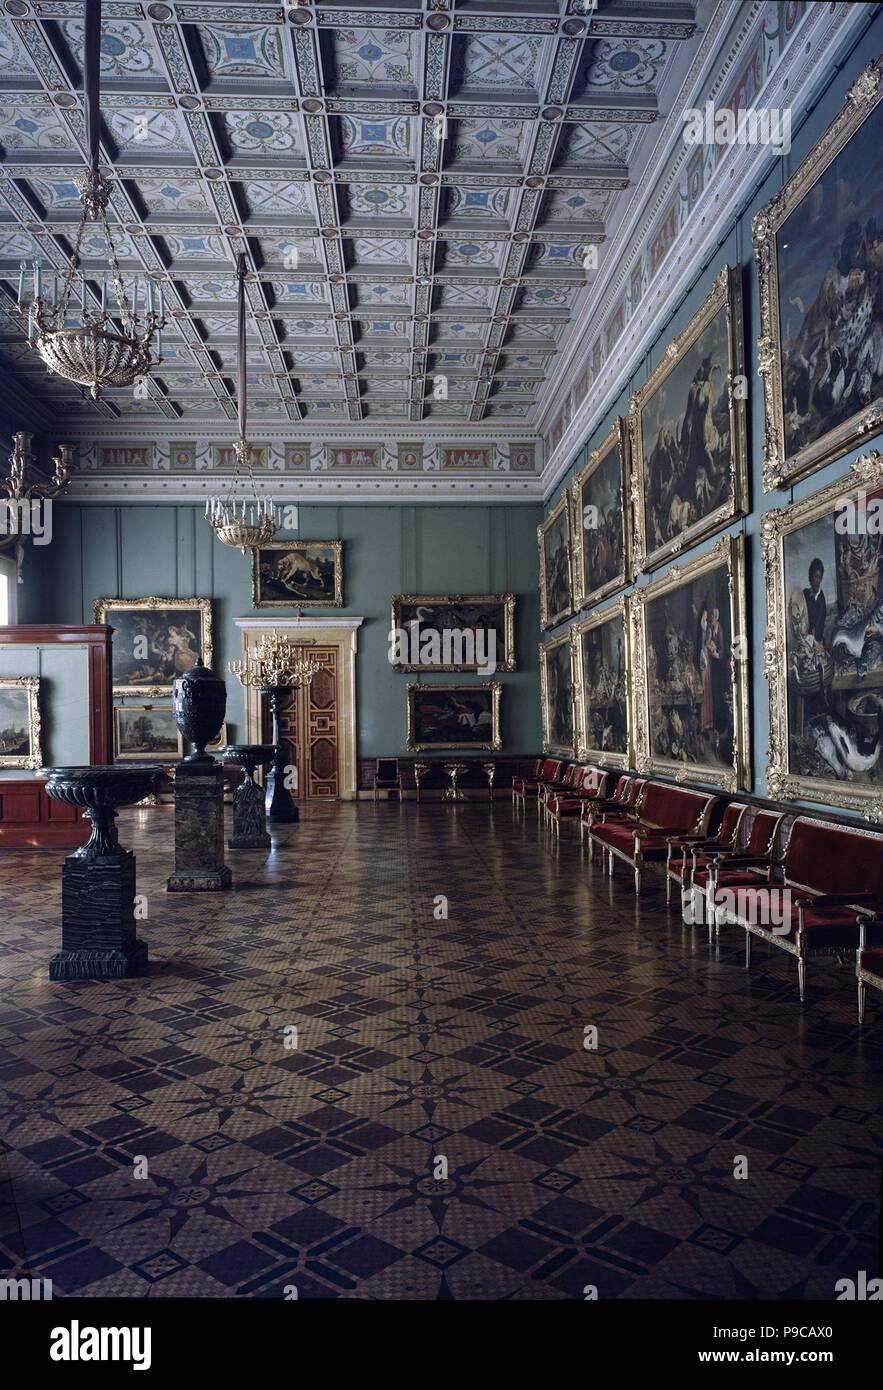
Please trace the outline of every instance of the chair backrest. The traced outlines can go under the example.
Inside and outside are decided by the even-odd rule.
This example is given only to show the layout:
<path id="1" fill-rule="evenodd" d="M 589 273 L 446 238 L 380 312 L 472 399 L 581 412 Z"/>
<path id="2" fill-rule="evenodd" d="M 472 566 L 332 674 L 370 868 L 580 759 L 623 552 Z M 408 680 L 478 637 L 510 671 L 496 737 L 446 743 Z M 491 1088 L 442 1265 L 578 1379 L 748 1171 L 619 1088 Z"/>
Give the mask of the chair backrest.
<path id="1" fill-rule="evenodd" d="M 628 798 L 628 793 L 633 779 L 627 775 L 621 775 L 618 779 L 614 790 L 612 799 L 618 802 L 626 802 Z"/>
<path id="2" fill-rule="evenodd" d="M 600 769 L 596 768 L 586 768 L 582 784 L 583 789 L 592 792 L 597 799 L 605 796 L 610 775 Z"/>
<path id="3" fill-rule="evenodd" d="M 755 815 L 745 849 L 746 855 L 752 856 L 771 855 L 773 850 L 777 833 L 784 814 L 762 811 Z"/>
<path id="4" fill-rule="evenodd" d="M 534 762 L 527 776 L 530 778 L 538 778 L 541 774 L 544 762 L 544 758 L 537 758 Z"/>
<path id="5" fill-rule="evenodd" d="M 883 836 L 813 819 L 798 818 L 793 824 L 784 860 L 784 874 L 789 881 L 823 893 L 883 893 Z"/>
<path id="6" fill-rule="evenodd" d="M 641 799 L 647 784 L 646 779 L 632 778 L 625 799 L 627 804 L 634 808 Z"/>
<path id="7" fill-rule="evenodd" d="M 552 781 L 557 779 L 563 765 L 563 761 L 546 758 L 543 763 L 540 775 L 541 779 L 545 781 Z"/>
<path id="8" fill-rule="evenodd" d="M 399 777 L 399 766 L 398 759 L 388 758 L 378 758 L 376 764 L 376 776 L 378 780 L 393 780 Z"/>
<path id="9" fill-rule="evenodd" d="M 748 808 L 745 803 L 730 802 L 724 811 L 717 839 L 718 844 L 722 847 L 731 848 L 735 846 L 742 820 Z"/>
<path id="10" fill-rule="evenodd" d="M 667 784 L 648 783 L 641 802 L 640 809 L 641 818 L 649 824 L 669 829 L 695 833 L 703 833 L 716 798 L 706 793 L 692 791 Z"/>
<path id="11" fill-rule="evenodd" d="M 578 764 L 572 763 L 567 766 L 561 780 L 563 786 L 573 786 L 577 775 L 580 769 Z"/>

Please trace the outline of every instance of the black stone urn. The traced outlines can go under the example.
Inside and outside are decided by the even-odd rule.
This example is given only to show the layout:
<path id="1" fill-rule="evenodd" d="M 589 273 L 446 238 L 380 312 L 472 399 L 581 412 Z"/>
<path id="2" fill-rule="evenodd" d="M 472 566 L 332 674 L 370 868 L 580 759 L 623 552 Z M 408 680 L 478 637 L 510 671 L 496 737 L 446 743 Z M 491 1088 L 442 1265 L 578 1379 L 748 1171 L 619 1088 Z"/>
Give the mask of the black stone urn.
<path id="1" fill-rule="evenodd" d="M 199 658 L 193 667 L 173 682 L 173 712 L 177 728 L 190 744 L 192 751 L 183 760 L 184 764 L 211 763 L 215 760 L 206 750 L 206 745 L 214 739 L 220 730 L 225 718 L 227 693 L 225 681 L 217 677 Z"/>
<path id="2" fill-rule="evenodd" d="M 111 765 L 53 767 L 42 769 L 39 775 L 47 778 L 46 791 L 51 798 L 64 804 L 81 808 L 92 823 L 90 840 L 70 856 L 90 863 L 99 859 L 118 858 L 128 853 L 119 846 L 115 822 L 117 808 L 139 802 L 151 794 L 163 770 L 160 766 L 115 764 Z"/>
<path id="3" fill-rule="evenodd" d="M 254 773 L 259 767 L 268 765 L 273 761 L 276 750 L 273 744 L 243 744 L 239 745 L 228 745 L 219 752 L 223 763 L 240 765 L 244 770 L 244 779 L 234 793 L 233 808 L 233 836 L 227 841 L 230 849 L 269 849 L 272 843 L 266 828 L 263 790 L 254 782 Z"/>
<path id="4" fill-rule="evenodd" d="M 49 980 L 120 979 L 135 973 L 147 964 L 147 943 L 137 937 L 134 913 L 136 877 L 135 855 L 119 845 L 115 824 L 116 808 L 143 800 L 152 792 L 163 769 L 158 766 L 140 765 L 54 767 L 42 769 L 48 795 L 58 802 L 83 809 L 93 825 L 90 842 L 65 858 L 62 870 L 62 948 L 50 959 Z"/>

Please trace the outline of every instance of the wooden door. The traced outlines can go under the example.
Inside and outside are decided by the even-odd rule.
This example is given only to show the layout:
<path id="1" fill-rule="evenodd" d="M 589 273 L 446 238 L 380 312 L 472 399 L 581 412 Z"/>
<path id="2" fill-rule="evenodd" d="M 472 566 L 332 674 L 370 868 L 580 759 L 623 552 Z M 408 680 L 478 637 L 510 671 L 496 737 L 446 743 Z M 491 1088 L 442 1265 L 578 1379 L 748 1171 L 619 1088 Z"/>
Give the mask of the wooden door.
<path id="1" fill-rule="evenodd" d="M 340 735 L 338 711 L 338 647 L 312 644 L 299 650 L 318 656 L 322 664 L 309 686 L 290 691 L 280 711 L 280 735 L 285 751 L 285 762 L 297 768 L 297 787 L 291 791 L 298 800 L 337 798 L 340 794 Z M 264 725 L 267 738 L 271 732 L 268 708 L 264 708 Z"/>

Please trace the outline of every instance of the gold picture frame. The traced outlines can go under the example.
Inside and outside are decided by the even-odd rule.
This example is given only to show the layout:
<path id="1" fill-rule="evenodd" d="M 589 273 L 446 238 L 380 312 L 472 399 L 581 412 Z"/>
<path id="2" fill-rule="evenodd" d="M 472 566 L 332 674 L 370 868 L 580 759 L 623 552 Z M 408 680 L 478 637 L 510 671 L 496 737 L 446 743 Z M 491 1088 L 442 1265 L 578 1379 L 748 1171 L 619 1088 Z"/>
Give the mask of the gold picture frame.
<path id="1" fill-rule="evenodd" d="M 499 595 L 423 595 L 401 594 L 393 596 L 391 604 L 391 621 L 392 635 L 407 630 L 407 617 L 402 614 L 407 607 L 438 608 L 453 608 L 470 605 L 485 606 L 497 605 L 500 609 L 503 654 L 495 659 L 495 670 L 511 672 L 516 670 L 515 653 L 515 631 L 514 626 L 516 597 L 512 592 Z M 474 662 L 455 662 L 434 664 L 394 660 L 391 665 L 394 671 L 411 673 L 432 672 L 468 672 L 483 669 Z M 444 631 L 464 631 L 469 629 L 445 627 Z"/>
<path id="2" fill-rule="evenodd" d="M 865 407 L 788 456 L 783 378 L 783 349 L 780 304 L 780 270 L 777 246 L 778 233 L 842 152 L 883 98 L 883 55 L 870 63 L 848 91 L 846 101 L 816 144 L 772 200 L 753 219 L 753 242 L 758 274 L 760 311 L 760 333 L 758 339 L 758 372 L 762 380 L 764 409 L 764 455 L 762 469 L 763 489 L 768 492 L 788 486 L 845 453 L 863 438 L 878 432 L 883 424 L 883 393 Z"/>
<path id="3" fill-rule="evenodd" d="M 844 661 L 838 661 L 833 640 L 831 654 L 817 648 L 808 665 L 800 659 L 810 631 L 801 620 L 800 594 L 807 556 L 821 558 L 829 575 L 835 576 L 836 609 L 827 622 L 835 636 L 843 618 L 863 590 L 865 613 L 876 607 L 876 573 L 865 573 L 860 563 L 838 573 L 835 514 L 847 503 L 867 504 L 868 494 L 883 494 L 883 455 L 873 452 L 854 460 L 847 474 L 800 501 L 765 513 L 761 522 L 761 544 L 769 621 L 764 644 L 764 671 L 769 691 L 769 747 L 767 767 L 768 796 L 777 799 L 811 801 L 862 814 L 875 823 L 883 821 L 883 782 L 860 781 L 846 765 L 828 777 L 792 771 L 792 735 L 800 737 L 811 721 L 810 705 L 815 704 L 817 714 L 835 704 L 872 699 L 871 720 L 878 727 L 876 705 L 883 682 L 883 670 L 878 667 L 863 674 L 850 674 L 849 667 L 864 658 L 864 641 L 858 651 L 844 644 Z M 785 555 L 789 537 L 814 526 L 817 532 L 799 548 L 796 543 L 790 559 Z M 829 519 L 833 556 L 828 556 L 817 524 Z M 840 585 L 851 581 L 853 590 L 843 594 L 841 612 Z"/>
<path id="4" fill-rule="evenodd" d="M 432 750 L 448 750 L 452 752 L 481 751 L 499 751 L 502 747 L 502 739 L 500 718 L 502 686 L 499 682 L 447 685 L 418 682 L 407 684 L 407 728 L 406 751 L 417 752 Z M 445 695 L 457 696 L 460 701 L 466 692 L 478 692 L 489 697 L 485 702 L 488 710 L 479 712 L 480 716 L 487 712 L 490 717 L 490 737 L 486 740 L 466 740 L 453 738 L 449 741 L 427 738 L 422 734 L 418 704 L 420 696 L 426 692 L 432 692 L 437 701 Z M 451 717 L 460 718 L 452 707 Z"/>
<path id="5" fill-rule="evenodd" d="M 174 752 L 167 749 L 158 751 L 148 748 L 134 752 L 123 751 L 123 725 L 126 716 L 159 712 L 170 716 L 174 723 L 172 706 L 157 706 L 149 704 L 114 705 L 114 762 L 151 762 L 178 759 L 184 757 L 184 740 L 179 730 L 175 729 L 176 748 Z"/>
<path id="6" fill-rule="evenodd" d="M 259 547 L 252 547 L 252 604 L 254 609 L 281 608 L 296 608 L 343 607 L 343 568 L 342 553 L 343 545 L 341 541 L 312 541 L 284 540 L 270 542 Z M 298 554 L 307 564 L 328 563 L 329 557 L 333 565 L 333 596 L 316 598 L 304 597 L 294 592 L 286 593 L 280 581 L 280 594 L 269 593 L 266 579 L 261 574 L 261 556 L 266 552 L 287 551 Z M 304 569 L 298 569 L 294 573 L 309 573 Z"/>
<path id="7" fill-rule="evenodd" d="M 751 788 L 751 776 L 745 547 L 742 535 L 722 537 L 709 551 L 685 565 L 674 565 L 661 578 L 631 594 L 631 639 L 635 768 L 642 773 L 659 773 L 679 781 L 699 781 L 731 793 Z M 652 643 L 648 642 L 648 611 L 657 600 L 697 584 L 717 570 L 725 572 L 726 584 L 718 580 L 717 606 L 726 604 L 730 641 L 721 622 L 718 655 L 724 672 L 723 650 L 729 645 L 729 700 L 708 690 L 713 676 L 707 667 L 703 686 L 701 653 L 694 652 L 689 665 L 681 656 L 684 638 L 672 624 L 670 639 L 673 648 L 666 673 L 660 680 L 658 654 L 661 645 L 656 634 Z M 727 706 L 731 722 L 723 728 L 731 747 L 731 757 L 720 762 L 705 761 L 689 752 L 699 744 L 696 727 L 707 719 L 705 700 L 713 705 L 709 740 L 716 741 L 723 704 Z M 707 614 L 713 600 L 707 590 L 697 611 L 693 595 L 692 617 L 697 626 L 694 647 L 699 647 L 698 631 L 703 609 Z M 668 756 L 658 750 L 668 742 Z"/>
<path id="8" fill-rule="evenodd" d="M 628 426 L 625 417 L 619 417 L 598 447 L 589 454 L 585 463 L 575 476 L 572 489 L 571 539 L 571 563 L 574 612 L 593 606 L 616 593 L 631 581 L 632 546 L 630 494 L 630 447 Z M 586 504 L 586 489 L 610 455 L 617 447 L 619 451 L 619 482 L 623 564 L 616 576 L 600 584 L 592 585 L 586 573 L 586 551 L 583 532 L 586 528 L 583 521 Z"/>
<path id="9" fill-rule="evenodd" d="M 41 742 L 41 719 L 39 701 L 41 678 L 36 676 L 20 676 L 16 677 L 0 677 L 0 764 L 0 768 L 39 770 L 43 765 Z M 15 736 L 19 731 L 18 726 L 6 727 L 5 721 L 10 717 L 23 719 L 21 730 L 27 732 L 27 752 L 18 748 Z M 3 692 L 11 692 L 10 696 L 4 696 Z M 14 744 L 12 748 L 6 746 L 10 743 Z"/>
<path id="10" fill-rule="evenodd" d="M 623 595 L 610 605 L 573 626 L 573 654 L 575 675 L 576 755 L 579 761 L 601 762 L 606 766 L 623 770 L 632 767 L 633 749 L 632 679 L 630 648 L 630 596 Z M 589 683 L 586 665 L 585 638 L 587 634 L 600 634 L 601 629 L 617 623 L 622 631 L 622 672 L 616 671 L 616 656 L 603 662 L 601 670 L 613 672 L 609 695 L 616 696 L 621 688 L 625 732 L 623 749 L 598 746 L 591 736 L 595 722 L 590 718 Z M 620 701 L 611 699 L 604 702 L 607 708 Z"/>
<path id="11" fill-rule="evenodd" d="M 539 652 L 543 738 L 543 751 L 548 754 L 574 757 L 576 742 L 576 712 L 574 647 L 571 629 L 551 642 L 540 645 Z M 553 676 L 553 662 L 555 669 L 560 665 L 568 671 L 569 689 L 562 712 L 567 727 L 562 731 L 556 726 L 560 722 L 553 717 L 552 699 L 560 684 L 560 676 Z M 567 651 L 567 662 L 562 661 L 558 654 Z M 561 732 L 570 734 L 570 739 L 558 737 Z"/>
<path id="12" fill-rule="evenodd" d="M 680 334 L 666 348 L 663 357 L 642 387 L 631 397 L 628 408 L 633 524 L 633 572 L 652 571 L 748 512 L 748 470 L 746 412 L 747 380 L 745 373 L 744 331 L 740 272 L 726 265 L 716 278 L 711 290 Z M 729 496 L 706 514 L 686 523 L 680 532 L 661 542 L 648 540 L 647 480 L 648 464 L 644 451 L 643 414 L 688 353 L 692 351 L 719 315 L 723 315 L 727 363 L 726 388 L 730 443 L 728 466 Z M 696 479 L 686 479 L 691 497 L 699 495 L 698 467 Z M 686 497 L 679 499 L 682 510 L 691 506 Z M 677 513 L 671 518 L 677 523 Z"/>
<path id="13" fill-rule="evenodd" d="M 570 500 L 570 491 L 565 489 L 556 505 L 538 527 L 540 620 L 541 628 L 545 630 L 555 626 L 569 616 L 573 610 L 573 597 Z M 561 608 L 554 608 L 555 595 L 550 593 L 550 581 L 559 580 L 562 576 L 550 574 L 549 559 L 560 568 L 561 563 L 556 554 L 548 558 L 546 538 L 562 525 L 564 534 L 564 577 L 567 591 L 566 602 Z"/>
<path id="14" fill-rule="evenodd" d="M 102 598 L 92 603 L 95 624 L 107 624 L 115 628 L 112 657 L 112 692 L 114 696 L 140 696 L 148 699 L 171 695 L 173 679 L 192 668 L 199 656 L 207 667 L 211 666 L 213 653 L 212 636 L 212 601 L 207 598 L 168 598 L 152 596 L 130 600 Z M 162 639 L 162 612 L 198 615 L 199 637 L 199 651 L 194 650 L 188 639 L 196 640 L 196 634 L 189 626 L 183 631 L 168 622 L 166 637 L 175 634 L 166 649 L 157 648 L 157 641 Z M 131 635 L 144 638 L 145 649 L 140 657 L 125 658 L 120 649 Z M 153 631 L 148 634 L 135 634 L 134 624 L 128 621 L 128 615 L 141 613 L 152 620 Z M 129 663 L 133 668 L 133 680 L 121 681 L 118 677 Z M 154 674 L 138 679 L 139 660 Z M 156 676 L 156 665 L 164 666 L 160 680 Z M 115 624 L 111 615 L 115 613 L 123 616 Z M 123 639 L 117 638 L 117 632 L 126 634 Z"/>

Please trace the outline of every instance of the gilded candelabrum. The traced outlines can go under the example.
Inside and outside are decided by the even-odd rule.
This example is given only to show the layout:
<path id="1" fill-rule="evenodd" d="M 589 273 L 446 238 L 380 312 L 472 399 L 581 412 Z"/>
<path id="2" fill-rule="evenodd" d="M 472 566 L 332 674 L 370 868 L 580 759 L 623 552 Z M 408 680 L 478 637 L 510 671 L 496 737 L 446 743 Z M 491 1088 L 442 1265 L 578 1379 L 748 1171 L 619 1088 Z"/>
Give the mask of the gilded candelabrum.
<path id="1" fill-rule="evenodd" d="M 68 485 L 73 446 L 64 444 L 58 446 L 59 452 L 52 461 L 54 470 L 51 480 L 46 483 L 34 482 L 27 486 L 26 479 L 33 466 L 31 447 L 32 432 L 20 431 L 13 434 L 13 449 L 10 456 L 8 477 L 0 480 L 0 553 L 16 549 L 20 581 L 24 542 L 29 537 L 35 538 L 38 543 L 45 544 L 51 539 L 50 510 L 44 505 L 64 490 Z"/>
<path id="2" fill-rule="evenodd" d="M 242 660 L 229 661 L 228 668 L 244 687 L 250 687 L 269 695 L 273 729 L 274 760 L 266 783 L 266 813 L 271 823 L 292 822 L 299 820 L 299 813 L 286 782 L 286 766 L 280 728 L 281 703 L 291 689 L 310 684 L 321 665 L 320 657 L 299 650 L 276 630 L 262 634 L 252 651 Z"/>

